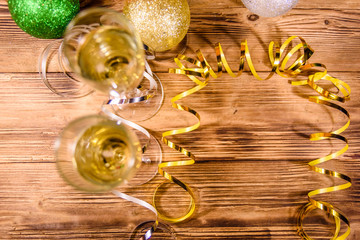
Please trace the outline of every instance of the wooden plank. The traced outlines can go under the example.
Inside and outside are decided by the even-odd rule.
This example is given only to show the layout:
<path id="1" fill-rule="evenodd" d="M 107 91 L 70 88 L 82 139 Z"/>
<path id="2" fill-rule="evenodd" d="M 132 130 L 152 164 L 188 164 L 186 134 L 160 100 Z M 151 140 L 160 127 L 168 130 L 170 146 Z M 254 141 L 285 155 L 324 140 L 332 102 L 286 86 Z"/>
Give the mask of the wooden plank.
<path id="1" fill-rule="evenodd" d="M 303 86 L 291 86 L 286 79 L 276 76 L 265 82 L 258 81 L 247 72 L 235 79 L 225 74 L 220 78 L 211 80 L 206 88 L 180 101 L 197 110 L 201 116 L 201 127 L 194 132 L 171 137 L 173 141 L 185 147 L 196 155 L 196 165 L 168 168 L 170 173 L 189 184 L 195 190 L 197 209 L 193 217 L 181 223 L 171 225 L 179 239 L 300 239 L 296 232 L 296 215 L 300 207 L 307 202 L 307 192 L 317 188 L 331 186 L 344 182 L 309 171 L 307 162 L 342 148 L 344 144 L 339 141 L 326 141 L 312 142 L 307 139 L 311 133 L 337 129 L 347 122 L 347 118 L 340 112 L 308 101 L 307 97 L 313 95 L 315 91 Z M 105 94 L 95 93 L 83 98 L 73 99 L 57 96 L 44 85 L 37 71 L 37 59 L 43 48 L 52 41 L 33 38 L 21 31 L 11 19 L 6 0 L 0 0 L 0 220 L 0 239 L 128 239 L 135 227 L 141 222 L 153 220 L 154 216 L 151 212 L 108 193 L 94 194 L 80 192 L 67 185 L 57 173 L 54 155 L 54 144 L 59 134 L 69 121 L 84 115 L 99 113 L 101 104 L 106 98 Z M 340 208 L 350 219 L 352 230 L 349 240 L 360 239 L 360 167 L 358 161 L 360 146 L 360 98 L 358 94 L 360 77 L 358 66 L 359 52 L 360 1 L 355 0 L 339 1 L 301 0 L 294 9 L 287 14 L 276 18 L 255 18 L 243 5 L 240 0 L 211 1 L 207 0 L 189 0 L 192 16 L 188 37 L 187 55 L 194 56 L 194 51 L 200 48 L 211 64 L 216 67 L 212 46 L 217 42 L 221 42 L 232 69 L 238 68 L 239 46 L 241 39 L 247 39 L 254 63 L 262 76 L 266 75 L 269 65 L 267 58 L 267 44 L 272 40 L 283 41 L 291 35 L 303 36 L 316 51 L 311 61 L 324 63 L 331 74 L 351 85 L 353 93 L 350 101 L 342 105 L 351 113 L 351 126 L 342 134 L 349 139 L 350 149 L 336 160 L 330 161 L 322 166 L 349 175 L 353 181 L 353 187 L 347 190 L 324 195 L 317 198 L 331 203 Z M 160 140 L 162 131 L 196 124 L 196 119 L 192 115 L 173 109 L 170 104 L 170 99 L 177 94 L 192 87 L 193 83 L 187 77 L 167 73 L 168 67 L 175 67 L 174 61 L 149 62 L 164 84 L 165 101 L 159 113 L 151 119 L 142 123 Z M 158 201 L 162 210 L 169 214 L 180 214 L 186 209 L 189 202 L 188 196 L 177 187 L 168 186 L 159 190 L 162 196 Z M 330 239 L 335 224 L 324 214 L 318 211 L 311 214 L 307 220 L 307 229 L 315 239 Z M 140 186 L 122 186 L 119 190 L 149 202 L 157 185 L 163 182 L 163 178 L 158 176 L 148 183 Z M 52 60 L 49 70 L 51 84 L 66 90 L 70 85 L 59 71 L 59 67 Z M 90 2 L 88 6 L 108 6 L 118 10 L 122 8 L 124 1 L 103 0 Z M 185 159 L 182 155 L 163 145 L 164 162 Z M 157 233 L 159 238 L 170 238 L 165 234 Z"/>

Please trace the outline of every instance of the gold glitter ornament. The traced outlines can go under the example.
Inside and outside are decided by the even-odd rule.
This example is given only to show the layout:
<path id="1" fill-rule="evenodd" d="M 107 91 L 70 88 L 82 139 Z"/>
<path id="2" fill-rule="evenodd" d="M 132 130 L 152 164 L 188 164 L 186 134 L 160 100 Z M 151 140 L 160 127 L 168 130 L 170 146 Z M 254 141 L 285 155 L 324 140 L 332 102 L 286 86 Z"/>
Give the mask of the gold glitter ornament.
<path id="1" fill-rule="evenodd" d="M 152 50 L 158 52 L 169 50 L 179 44 L 186 34 L 190 24 L 190 9 L 187 0 L 127 0 L 124 7 L 123 12 L 128 19 L 132 22 L 140 35 L 143 42 Z"/>

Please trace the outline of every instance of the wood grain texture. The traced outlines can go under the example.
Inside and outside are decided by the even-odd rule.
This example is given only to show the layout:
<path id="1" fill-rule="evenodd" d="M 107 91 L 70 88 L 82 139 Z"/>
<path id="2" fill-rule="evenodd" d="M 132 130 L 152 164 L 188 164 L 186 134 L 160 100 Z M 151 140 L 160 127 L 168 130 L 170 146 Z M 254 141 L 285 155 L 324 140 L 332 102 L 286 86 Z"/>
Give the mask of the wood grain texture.
<path id="1" fill-rule="evenodd" d="M 171 137 L 173 141 L 191 150 L 197 157 L 196 165 L 169 169 L 171 173 L 189 184 L 196 192 L 197 210 L 192 218 L 184 222 L 172 225 L 179 239 L 282 239 L 287 240 L 300 239 L 296 233 L 296 215 L 299 208 L 307 201 L 306 193 L 312 189 L 334 185 L 342 182 L 309 171 L 306 162 L 342 147 L 342 143 L 335 141 L 309 142 L 308 137 L 310 133 L 335 129 L 346 122 L 346 118 L 337 111 L 309 102 L 306 98 L 314 93 L 310 88 L 290 86 L 286 80 L 278 76 L 261 83 L 246 71 L 241 77 L 234 79 L 225 74 L 219 79 L 213 79 L 205 89 L 183 100 L 184 104 L 196 109 L 202 117 L 201 127 L 193 133 Z M 140 223 L 154 218 L 151 212 L 109 194 L 86 194 L 73 189 L 62 180 L 56 169 L 54 155 L 54 142 L 61 131 L 68 122 L 78 117 L 99 112 L 99 106 L 106 97 L 98 93 L 79 99 L 64 99 L 50 92 L 42 82 L 37 72 L 37 59 L 42 50 L 51 40 L 36 39 L 21 31 L 11 19 L 5 0 L 0 0 L 0 226 L 0 239 L 128 239 L 134 227 Z M 359 69 L 360 51 L 360 2 L 356 0 L 336 1 L 300 0 L 297 6 L 287 14 L 274 18 L 255 18 L 243 5 L 240 0 L 211 1 L 207 0 L 189 0 L 192 16 L 188 37 L 188 55 L 193 56 L 195 50 L 201 48 L 211 63 L 215 63 L 213 44 L 221 42 L 231 65 L 235 70 L 238 66 L 239 46 L 242 39 L 248 39 L 253 62 L 263 75 L 269 68 L 266 52 L 268 43 L 272 40 L 283 41 L 292 35 L 303 36 L 316 51 L 311 61 L 324 63 L 331 74 L 347 82 L 352 88 L 352 99 L 344 105 L 351 113 L 352 121 L 350 128 L 343 134 L 350 140 L 350 149 L 337 160 L 326 163 L 325 167 L 347 174 L 353 179 L 354 186 L 348 190 L 325 195 L 320 198 L 340 207 L 351 221 L 352 232 L 349 239 L 354 240 L 360 239 L 360 165 L 358 160 L 360 149 L 360 73 Z M 167 73 L 167 68 L 176 66 L 172 61 L 150 62 L 164 84 L 165 102 L 159 114 L 144 123 L 159 139 L 162 131 L 194 124 L 195 120 L 191 115 L 172 109 L 170 105 L 170 98 L 194 85 L 186 77 Z M 189 199 L 174 186 L 162 191 L 161 206 L 167 203 L 166 211 L 173 214 L 180 213 L 186 208 Z M 334 223 L 321 213 L 316 211 L 308 221 L 307 229 L 318 239 L 329 239 Z M 118 189 L 150 202 L 155 187 L 164 180 L 158 176 L 149 183 L 136 187 L 123 187 Z M 89 2 L 87 6 L 107 6 L 119 10 L 123 7 L 123 1 L 105 0 Z M 163 155 L 166 162 L 185 159 L 179 154 L 163 145 Z M 57 64 L 51 64 L 50 69 L 52 79 L 61 79 Z"/>

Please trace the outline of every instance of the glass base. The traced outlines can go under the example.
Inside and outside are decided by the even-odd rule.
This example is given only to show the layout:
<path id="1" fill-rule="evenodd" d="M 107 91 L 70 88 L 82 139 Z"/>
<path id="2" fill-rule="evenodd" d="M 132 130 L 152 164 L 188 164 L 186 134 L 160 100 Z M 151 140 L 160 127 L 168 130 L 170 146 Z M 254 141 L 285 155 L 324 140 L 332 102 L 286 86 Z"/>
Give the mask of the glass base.
<path id="1" fill-rule="evenodd" d="M 138 137 L 142 146 L 146 145 L 146 149 L 142 155 L 142 162 L 134 177 L 132 177 L 128 184 L 131 186 L 134 186 L 144 184 L 148 182 L 155 177 L 158 172 L 158 166 L 162 161 L 162 150 L 160 144 L 156 138 L 151 135 L 149 140 L 144 134 L 138 134 Z"/>
<path id="2" fill-rule="evenodd" d="M 175 232 L 169 225 L 162 223 L 159 222 L 155 232 L 153 232 L 151 239 L 158 239 L 158 240 L 162 239 L 171 240 L 175 240 L 176 236 Z M 135 229 L 134 229 L 129 239 L 130 240 L 134 240 L 145 239 L 144 236 L 147 231 L 154 225 L 154 221 L 150 221 L 139 224 Z"/>
<path id="3" fill-rule="evenodd" d="M 156 83 L 157 87 L 151 91 L 146 89 L 150 89 L 150 85 L 149 81 L 144 80 L 141 84 L 141 88 L 136 89 L 132 93 L 128 93 L 126 97 L 131 98 L 144 96 L 149 94 L 153 96 L 146 100 L 136 102 L 120 104 L 111 104 L 112 107 L 115 114 L 127 120 L 132 121 L 138 122 L 140 121 L 144 121 L 154 116 L 158 112 L 162 105 L 164 97 L 164 92 L 163 87 L 160 80 L 154 72 L 153 77 Z"/>
<path id="4" fill-rule="evenodd" d="M 62 40 L 55 40 L 46 47 L 41 54 L 39 60 L 39 73 L 45 85 L 54 93 L 58 95 L 63 97 L 74 98 L 78 98 L 86 96 L 92 93 L 94 90 L 84 83 L 77 80 L 75 76 L 65 67 L 63 62 L 62 47 Z M 59 68 L 63 71 L 59 73 L 48 73 L 48 65 L 50 65 L 51 61 L 57 61 Z M 58 56 L 55 58 L 56 54 Z"/>

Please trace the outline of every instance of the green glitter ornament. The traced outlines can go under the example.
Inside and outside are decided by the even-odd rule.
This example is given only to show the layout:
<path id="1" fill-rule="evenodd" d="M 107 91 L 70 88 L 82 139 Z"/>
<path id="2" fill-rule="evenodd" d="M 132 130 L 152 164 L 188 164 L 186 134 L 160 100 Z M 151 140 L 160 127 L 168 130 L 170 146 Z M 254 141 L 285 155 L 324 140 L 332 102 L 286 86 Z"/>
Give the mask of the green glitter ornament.
<path id="1" fill-rule="evenodd" d="M 80 6 L 79 0 L 8 0 L 8 4 L 9 10 L 13 19 L 20 28 L 27 33 L 35 37 L 48 39 L 61 37 L 66 27 L 73 17 L 79 12 Z"/>

